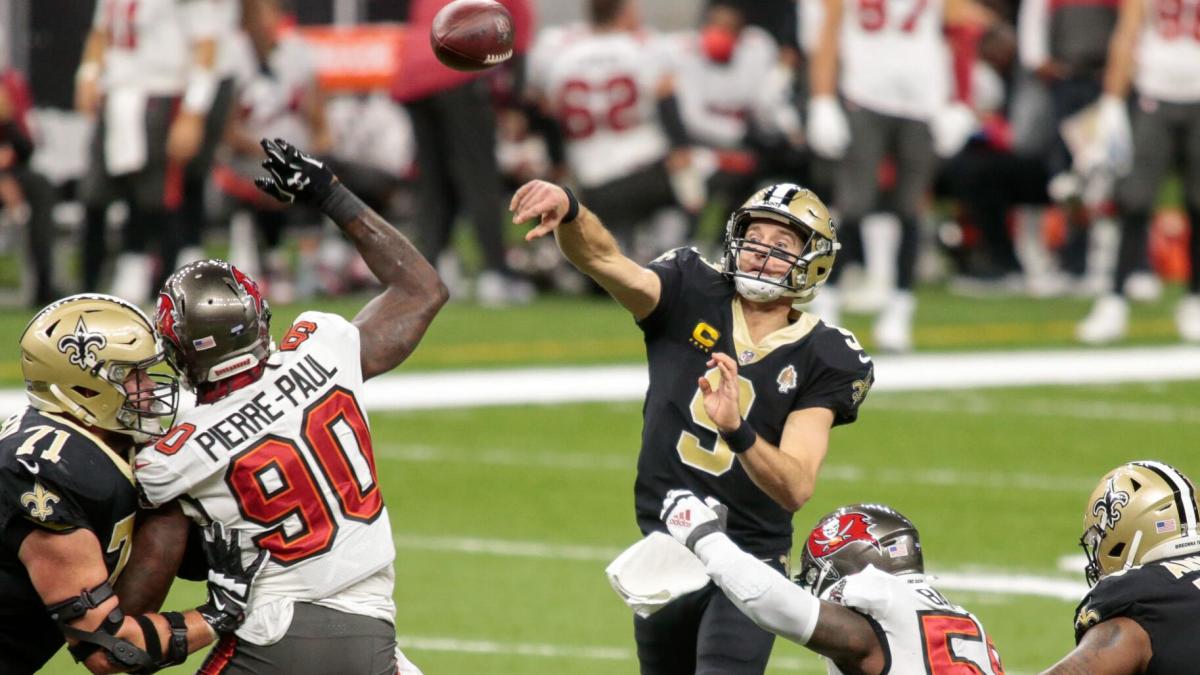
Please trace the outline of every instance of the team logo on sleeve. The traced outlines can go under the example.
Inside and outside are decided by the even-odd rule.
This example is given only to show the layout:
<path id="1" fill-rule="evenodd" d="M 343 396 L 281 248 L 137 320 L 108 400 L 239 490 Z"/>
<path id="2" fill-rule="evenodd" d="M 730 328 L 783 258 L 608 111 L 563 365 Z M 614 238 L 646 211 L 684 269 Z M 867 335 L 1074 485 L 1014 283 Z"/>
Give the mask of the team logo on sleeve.
<path id="1" fill-rule="evenodd" d="M 779 393 L 785 394 L 793 390 L 797 387 L 797 374 L 794 366 L 790 364 L 780 371 L 776 381 L 779 388 Z"/>
<path id="2" fill-rule="evenodd" d="M 53 504 L 61 501 L 60 497 L 53 492 L 46 489 L 39 482 L 35 482 L 33 490 L 22 494 L 19 502 L 28 509 L 30 516 L 43 522 L 54 513 Z"/>
<path id="3" fill-rule="evenodd" d="M 67 355 L 69 363 L 77 366 L 86 371 L 97 364 L 97 353 L 107 345 L 107 339 L 103 334 L 92 332 L 88 329 L 82 317 L 79 317 L 74 333 L 62 337 L 56 346 L 60 352 Z"/>
<path id="4" fill-rule="evenodd" d="M 1076 630 L 1085 630 L 1091 627 L 1100 621 L 1100 616 L 1098 612 L 1085 604 L 1079 611 L 1075 620 Z"/>
<path id="5" fill-rule="evenodd" d="M 851 512 L 826 520 L 819 529 L 812 532 L 806 545 L 810 554 L 817 558 L 825 557 L 843 548 L 851 542 L 860 541 L 879 549 L 880 545 L 878 541 L 869 531 L 871 521 L 866 514 Z"/>
<path id="6" fill-rule="evenodd" d="M 1121 518 L 1121 509 L 1129 503 L 1130 497 L 1129 493 L 1122 490 L 1117 489 L 1114 480 L 1109 478 L 1105 492 L 1092 506 L 1091 513 L 1098 518 L 1100 527 L 1104 530 L 1109 530 L 1114 528 Z"/>

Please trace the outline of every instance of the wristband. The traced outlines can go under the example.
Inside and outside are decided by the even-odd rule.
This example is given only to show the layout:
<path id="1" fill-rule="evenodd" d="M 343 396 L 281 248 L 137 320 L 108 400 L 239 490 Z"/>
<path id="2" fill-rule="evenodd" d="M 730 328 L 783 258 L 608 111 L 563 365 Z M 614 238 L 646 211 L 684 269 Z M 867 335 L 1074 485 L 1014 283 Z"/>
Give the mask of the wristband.
<path id="1" fill-rule="evenodd" d="M 344 227 L 349 223 L 363 214 L 369 207 L 364 203 L 352 192 L 339 182 L 335 182 L 327 195 L 318 201 L 318 206 L 338 227 Z"/>
<path id="2" fill-rule="evenodd" d="M 570 189 L 564 186 L 560 186 L 564 191 L 568 199 L 568 208 L 561 222 L 566 223 L 572 222 L 578 217 L 580 209 L 580 205 L 576 197 Z"/>
<path id="3" fill-rule="evenodd" d="M 734 454 L 740 454 L 744 452 L 754 445 L 758 438 L 758 434 L 745 419 L 742 419 L 740 424 L 735 430 L 727 432 L 721 430 L 720 435 Z"/>

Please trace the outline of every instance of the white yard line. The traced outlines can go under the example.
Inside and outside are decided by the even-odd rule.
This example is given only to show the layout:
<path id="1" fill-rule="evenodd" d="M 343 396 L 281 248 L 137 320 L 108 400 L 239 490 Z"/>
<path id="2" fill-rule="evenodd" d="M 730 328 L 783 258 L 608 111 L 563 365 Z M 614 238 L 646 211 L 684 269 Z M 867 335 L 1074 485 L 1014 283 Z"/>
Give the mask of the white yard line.
<path id="1" fill-rule="evenodd" d="M 437 536 L 393 533 L 395 545 L 399 550 L 416 550 L 475 555 L 600 563 L 608 563 L 622 551 L 617 547 L 609 547 L 467 537 Z M 1011 574 L 971 571 L 941 573 L 933 571 L 935 586 L 942 589 L 990 594 L 1035 596 L 1075 602 L 1082 598 L 1087 589 L 1086 585 L 1080 580 L 1024 574 Z"/>
<path id="2" fill-rule="evenodd" d="M 1200 379 L 1200 346 L 1173 346 L 1148 348 L 924 354 L 876 357 L 876 391 L 907 391 L 950 390 L 997 387 L 1136 382 L 1158 382 Z M 642 400 L 646 391 L 647 376 L 645 364 L 621 366 L 532 368 L 401 374 L 379 377 L 367 383 L 363 402 L 368 411 L 413 410 L 489 406 Z M 0 390 L 0 411 L 5 417 L 26 404 L 23 390 Z"/>

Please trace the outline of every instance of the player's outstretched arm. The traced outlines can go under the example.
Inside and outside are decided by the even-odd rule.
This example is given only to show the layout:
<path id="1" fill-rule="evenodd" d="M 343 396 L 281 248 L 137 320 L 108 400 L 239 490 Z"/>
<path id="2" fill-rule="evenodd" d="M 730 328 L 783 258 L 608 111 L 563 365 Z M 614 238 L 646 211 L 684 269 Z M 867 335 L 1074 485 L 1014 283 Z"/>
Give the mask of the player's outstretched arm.
<path id="1" fill-rule="evenodd" d="M 690 548 L 703 563 L 711 578 L 731 601 L 760 627 L 798 643 L 834 661 L 845 674 L 876 674 L 881 672 L 886 661 L 882 646 L 870 624 L 863 615 L 837 604 L 821 601 L 760 560 L 740 549 L 721 529 L 719 517 L 710 505 L 685 489 L 668 492 L 661 516 L 672 536 Z"/>
<path id="2" fill-rule="evenodd" d="M 180 567 L 187 544 L 189 521 L 175 501 L 159 508 L 142 510 L 137 513 L 137 527 L 133 536 L 129 561 L 114 587 L 119 598 L 122 611 L 131 616 L 159 610 Z"/>
<path id="3" fill-rule="evenodd" d="M 94 674 L 158 669 L 183 662 L 188 654 L 211 644 L 216 637 L 234 631 L 242 622 L 251 584 L 268 559 L 264 550 L 248 565 L 242 565 L 239 536 L 215 524 L 205 531 L 205 546 L 210 568 L 208 585 L 209 599 L 203 606 L 183 612 L 126 615 L 118 608 L 119 600 L 110 587 L 99 541 L 90 530 L 80 529 L 62 535 L 39 529 L 26 536 L 17 552 L 49 614 L 65 635 L 73 657 Z"/>
<path id="4" fill-rule="evenodd" d="M 272 175 L 255 179 L 259 188 L 286 203 L 299 201 L 316 206 L 346 233 L 371 271 L 386 289 L 366 305 L 353 320 L 360 332 L 361 366 L 364 380 L 386 372 L 397 366 L 412 353 L 435 316 L 448 299 L 448 291 L 433 267 L 405 236 L 362 202 L 340 182 L 324 163 L 302 153 L 282 139 L 262 139 L 261 144 L 268 157 L 262 164 Z"/>
<path id="5" fill-rule="evenodd" d="M 1152 647 L 1148 634 L 1137 622 L 1126 617 L 1117 617 L 1097 624 L 1086 632 L 1075 649 L 1046 671 L 1042 675 L 1133 675 L 1145 672 L 1152 655 Z"/>
<path id="6" fill-rule="evenodd" d="M 542 180 L 533 180 L 520 187 L 514 194 L 509 206 L 515 223 L 538 220 L 524 238 L 528 241 L 553 233 L 565 257 L 581 271 L 593 279 L 639 320 L 649 315 L 657 305 L 661 292 L 661 281 L 655 273 L 639 265 L 622 253 L 616 241 L 595 215 L 577 201 L 562 187 Z"/>

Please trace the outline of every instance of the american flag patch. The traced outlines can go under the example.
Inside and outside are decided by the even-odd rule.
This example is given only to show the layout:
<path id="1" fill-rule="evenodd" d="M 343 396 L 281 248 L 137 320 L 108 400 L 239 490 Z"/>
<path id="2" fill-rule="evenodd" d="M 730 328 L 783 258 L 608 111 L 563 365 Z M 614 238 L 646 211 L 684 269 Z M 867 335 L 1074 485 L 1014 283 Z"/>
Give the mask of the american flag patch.
<path id="1" fill-rule="evenodd" d="M 897 543 L 888 546 L 887 550 L 889 557 L 902 557 L 908 555 L 908 549 L 905 543 Z"/>
<path id="2" fill-rule="evenodd" d="M 1164 520 L 1160 520 L 1155 522 L 1156 533 L 1160 534 L 1172 532 L 1176 531 L 1177 528 L 1175 519 L 1166 519 Z"/>
<path id="3" fill-rule="evenodd" d="M 201 351 L 213 348 L 216 346 L 214 337 L 210 335 L 203 338 L 193 340 L 193 346 L 196 351 Z"/>

